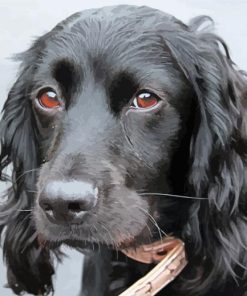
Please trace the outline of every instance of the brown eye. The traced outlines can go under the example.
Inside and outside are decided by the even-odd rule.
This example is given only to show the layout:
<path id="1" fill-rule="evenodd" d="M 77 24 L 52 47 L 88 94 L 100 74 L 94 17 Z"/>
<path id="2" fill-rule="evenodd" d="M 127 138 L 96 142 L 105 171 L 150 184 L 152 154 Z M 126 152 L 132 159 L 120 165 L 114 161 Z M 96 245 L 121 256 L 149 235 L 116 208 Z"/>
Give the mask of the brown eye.
<path id="1" fill-rule="evenodd" d="M 160 100 L 159 97 L 152 93 L 148 92 L 144 92 L 140 93 L 135 97 L 131 106 L 132 107 L 138 109 L 147 109 L 153 107 L 158 104 L 159 100 Z"/>
<path id="2" fill-rule="evenodd" d="M 49 109 L 57 108 L 57 107 L 61 106 L 61 102 L 58 98 L 56 92 L 52 90 L 45 90 L 47 91 L 42 91 L 38 96 L 38 101 L 41 106 L 46 108 Z"/>

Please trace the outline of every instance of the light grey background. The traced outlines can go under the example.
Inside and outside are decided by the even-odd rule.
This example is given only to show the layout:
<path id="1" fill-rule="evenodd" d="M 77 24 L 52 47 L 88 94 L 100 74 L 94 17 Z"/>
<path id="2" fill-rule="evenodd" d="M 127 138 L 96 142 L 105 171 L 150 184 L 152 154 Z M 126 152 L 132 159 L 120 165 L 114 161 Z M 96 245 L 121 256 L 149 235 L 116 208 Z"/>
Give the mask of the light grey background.
<path id="1" fill-rule="evenodd" d="M 17 68 L 17 64 L 12 62 L 9 58 L 13 54 L 26 50 L 35 37 L 43 34 L 48 31 L 60 21 L 75 12 L 89 8 L 99 7 L 107 5 L 125 4 L 148 5 L 162 10 L 172 14 L 185 21 L 194 16 L 201 14 L 205 14 L 209 15 L 215 19 L 217 32 L 227 41 L 234 61 L 243 69 L 247 70 L 247 0 L 191 0 L 137 1 L 103 1 L 91 0 L 86 2 L 75 0 L 0 0 L 0 107 L 1 107 L 15 78 Z M 83 258 L 81 254 L 65 248 L 65 251 L 69 257 L 65 259 L 63 265 L 58 267 L 55 279 L 56 291 L 55 296 L 77 296 L 79 290 Z M 0 250 L 0 296 L 10 296 L 14 294 L 8 289 L 2 287 L 6 283 L 5 268 L 1 260 L 2 254 Z M 0 184 L 0 190 L 3 188 Z"/>

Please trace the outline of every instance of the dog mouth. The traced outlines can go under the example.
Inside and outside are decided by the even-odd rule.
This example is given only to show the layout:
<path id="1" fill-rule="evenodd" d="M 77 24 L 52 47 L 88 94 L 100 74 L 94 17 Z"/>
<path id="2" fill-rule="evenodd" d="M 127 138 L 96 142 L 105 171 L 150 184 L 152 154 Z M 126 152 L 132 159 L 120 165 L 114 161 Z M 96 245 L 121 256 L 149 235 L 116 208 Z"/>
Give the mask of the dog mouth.
<path id="1" fill-rule="evenodd" d="M 149 227 L 144 227 L 138 234 L 134 235 L 130 235 L 119 233 L 111 240 L 107 240 L 105 236 L 100 234 L 100 232 L 93 235 L 86 229 L 82 230 L 72 226 L 67 226 L 62 231 L 57 229 L 53 231 L 53 235 L 42 232 L 43 231 L 38 232 L 37 236 L 38 244 L 43 248 L 53 249 L 60 246 L 60 245 L 65 244 L 72 247 L 76 247 L 88 249 L 94 249 L 101 245 L 104 245 L 111 249 L 119 251 L 134 249 L 144 245 L 152 243 L 157 240 L 157 236 L 151 236 Z M 58 234 L 54 235 L 54 231 Z"/>
<path id="2" fill-rule="evenodd" d="M 116 251 L 120 251 L 126 255 L 126 256 L 130 257 L 132 257 L 128 255 L 136 252 L 146 246 L 151 245 L 157 241 L 154 239 L 145 240 L 134 237 L 123 240 L 111 245 L 103 243 L 98 243 L 87 241 L 78 240 L 70 239 L 66 239 L 63 241 L 51 241 L 46 239 L 42 234 L 38 234 L 37 238 L 39 246 L 42 248 L 49 249 L 51 250 L 59 248 L 62 244 L 68 245 L 70 247 L 77 248 L 85 250 L 91 250 L 91 249 L 95 250 L 100 249 L 100 245 L 106 245 L 107 247 L 108 248 Z"/>
<path id="3" fill-rule="evenodd" d="M 153 239 L 148 241 L 143 240 L 142 242 L 138 240 L 138 238 L 134 237 L 126 239 L 120 237 L 120 242 L 115 244 L 114 249 L 116 251 L 121 251 L 123 254 L 132 259 L 146 264 L 156 263 L 159 262 L 166 256 L 167 252 L 173 248 L 178 239 L 171 235 L 161 237 L 157 240 Z M 92 246 L 92 243 L 85 241 L 83 243 L 75 240 L 67 240 L 63 242 L 72 247 L 87 250 L 94 249 L 92 250 L 100 249 L 100 245 L 98 244 Z M 38 243 L 41 248 L 55 249 L 59 247 L 63 243 L 61 242 L 50 242 L 46 240 L 42 234 L 38 234 Z M 113 247 L 108 245 L 107 248 L 113 249 Z"/>

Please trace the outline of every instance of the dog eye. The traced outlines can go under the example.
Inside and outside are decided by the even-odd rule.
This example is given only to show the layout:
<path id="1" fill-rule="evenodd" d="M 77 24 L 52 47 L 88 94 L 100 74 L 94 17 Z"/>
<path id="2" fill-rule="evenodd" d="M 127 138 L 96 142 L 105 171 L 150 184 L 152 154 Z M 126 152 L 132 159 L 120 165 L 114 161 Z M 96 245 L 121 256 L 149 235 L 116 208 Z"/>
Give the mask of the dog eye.
<path id="1" fill-rule="evenodd" d="M 57 107 L 61 106 L 61 101 L 59 100 L 57 95 L 55 91 L 51 89 L 47 89 L 40 92 L 37 97 L 39 104 L 43 107 L 49 109 L 57 108 Z"/>
<path id="2" fill-rule="evenodd" d="M 153 93 L 145 91 L 138 94 L 134 99 L 132 103 L 131 107 L 137 109 L 146 109 L 151 108 L 158 104 L 158 103 L 160 100 L 160 98 L 156 95 Z"/>

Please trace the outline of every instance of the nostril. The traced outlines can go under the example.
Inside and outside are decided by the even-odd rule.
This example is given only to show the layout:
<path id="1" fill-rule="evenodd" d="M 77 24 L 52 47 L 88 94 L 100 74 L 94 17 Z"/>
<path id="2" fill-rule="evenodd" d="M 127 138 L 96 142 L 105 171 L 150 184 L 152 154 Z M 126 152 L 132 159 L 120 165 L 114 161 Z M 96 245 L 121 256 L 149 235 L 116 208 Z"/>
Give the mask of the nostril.
<path id="1" fill-rule="evenodd" d="M 39 204 L 41 208 L 45 211 L 52 211 L 53 209 L 53 207 L 51 203 L 47 198 L 43 198 L 43 197 L 39 199 Z"/>
<path id="2" fill-rule="evenodd" d="M 41 201 L 40 199 L 39 204 L 41 208 L 44 212 L 48 218 L 48 219 L 52 219 L 53 221 L 54 217 L 54 208 L 51 203 L 47 202 L 47 199 L 46 201 L 42 200 Z"/>
<path id="3" fill-rule="evenodd" d="M 80 212 L 82 211 L 80 204 L 81 203 L 75 202 L 70 202 L 68 205 L 68 209 L 72 212 L 77 212 L 75 213 Z"/>
<path id="4" fill-rule="evenodd" d="M 53 209 L 51 205 L 47 203 L 43 203 L 41 207 L 42 207 L 44 211 L 52 211 Z"/>

